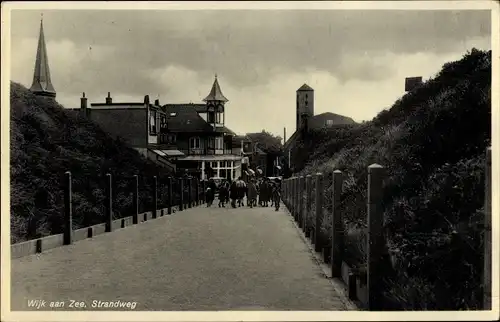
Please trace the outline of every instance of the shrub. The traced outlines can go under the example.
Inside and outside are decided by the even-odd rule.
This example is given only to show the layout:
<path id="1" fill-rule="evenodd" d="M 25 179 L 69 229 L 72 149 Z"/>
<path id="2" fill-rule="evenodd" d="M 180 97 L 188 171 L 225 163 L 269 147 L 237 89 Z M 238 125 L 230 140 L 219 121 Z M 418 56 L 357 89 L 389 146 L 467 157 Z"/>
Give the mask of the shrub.
<path id="1" fill-rule="evenodd" d="M 387 174 L 383 189 L 384 226 L 395 272 L 386 301 L 386 306 L 409 310 L 424 309 L 473 309 L 478 307 L 481 285 L 479 278 L 482 267 L 481 234 L 484 193 L 484 153 L 491 141 L 491 52 L 483 52 L 474 49 L 459 61 L 446 64 L 437 76 L 395 102 L 391 108 L 383 111 L 369 122 L 332 132 L 313 133 L 302 141 L 302 159 L 297 159 L 303 169 L 301 174 L 332 171 L 338 168 L 344 172 L 344 181 L 341 196 L 341 210 L 344 216 L 347 233 L 346 250 L 351 266 L 362 266 L 365 261 L 365 247 L 367 168 L 370 164 L 377 163 L 386 166 Z M 321 232 L 327 240 L 330 235 L 330 205 L 326 210 Z M 328 204 L 331 191 L 330 182 L 324 191 Z"/>

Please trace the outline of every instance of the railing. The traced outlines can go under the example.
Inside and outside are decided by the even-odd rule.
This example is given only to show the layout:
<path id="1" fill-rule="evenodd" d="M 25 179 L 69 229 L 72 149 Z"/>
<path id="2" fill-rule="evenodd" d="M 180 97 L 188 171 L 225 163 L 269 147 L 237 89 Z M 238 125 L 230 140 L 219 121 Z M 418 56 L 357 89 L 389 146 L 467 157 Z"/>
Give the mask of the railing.
<path id="1" fill-rule="evenodd" d="M 132 208 L 128 217 L 114 218 L 116 214 L 115 209 L 121 207 L 114 199 L 112 174 L 105 174 L 104 187 L 105 194 L 104 202 L 101 206 L 104 210 L 104 223 L 100 223 L 74 230 L 73 217 L 74 206 L 73 202 L 74 192 L 72 176 L 70 171 L 64 173 L 63 194 L 64 201 L 62 233 L 39 238 L 17 243 L 11 245 L 11 258 L 18 258 L 60 246 L 69 245 L 76 241 L 129 226 L 174 213 L 176 210 L 182 211 L 205 203 L 205 193 L 206 181 L 201 181 L 196 178 L 161 177 L 160 184 L 157 176 L 142 179 L 151 179 L 152 191 L 150 207 L 142 205 L 144 212 L 140 213 L 140 203 L 139 176 L 135 175 L 130 178 L 131 188 L 125 195 L 132 195 Z"/>
<path id="2" fill-rule="evenodd" d="M 383 281 L 386 273 L 388 251 L 383 229 L 384 215 L 382 204 L 382 190 L 385 177 L 385 168 L 377 164 L 373 164 L 368 167 L 368 180 L 366 206 L 367 214 L 365 231 L 361 238 L 366 255 L 365 262 L 361 269 L 353 269 L 345 262 L 348 256 L 345 245 L 347 232 L 344 225 L 344 214 L 340 211 L 343 180 L 343 173 L 338 170 L 333 171 L 332 175 L 331 222 L 328 224 L 330 237 L 325 239 L 325 233 L 321 231 L 324 215 L 325 204 L 324 199 L 324 189 L 328 176 L 322 173 L 285 179 L 283 185 L 283 200 L 297 224 L 304 231 L 305 237 L 310 238 L 316 252 L 323 252 L 323 260 L 330 265 L 332 278 L 341 278 L 347 286 L 349 299 L 357 300 L 370 310 L 383 310 L 383 295 L 386 290 Z M 483 293 L 482 305 L 485 310 L 491 310 L 491 178 L 491 147 L 486 151 L 484 230 L 483 234 L 484 242 L 484 265 L 482 269 Z"/>

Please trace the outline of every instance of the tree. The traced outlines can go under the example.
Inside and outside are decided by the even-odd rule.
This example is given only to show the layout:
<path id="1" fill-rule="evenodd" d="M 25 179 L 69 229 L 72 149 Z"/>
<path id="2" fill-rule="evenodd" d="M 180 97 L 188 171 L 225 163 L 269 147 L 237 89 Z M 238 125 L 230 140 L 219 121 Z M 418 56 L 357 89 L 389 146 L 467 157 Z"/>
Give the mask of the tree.
<path id="1" fill-rule="evenodd" d="M 258 147 L 263 151 L 270 154 L 279 154 L 283 152 L 283 148 L 282 139 L 280 136 L 276 136 L 264 130 L 260 132 L 254 133 L 248 133 L 247 136 L 251 139 L 254 144 L 258 142 Z"/>

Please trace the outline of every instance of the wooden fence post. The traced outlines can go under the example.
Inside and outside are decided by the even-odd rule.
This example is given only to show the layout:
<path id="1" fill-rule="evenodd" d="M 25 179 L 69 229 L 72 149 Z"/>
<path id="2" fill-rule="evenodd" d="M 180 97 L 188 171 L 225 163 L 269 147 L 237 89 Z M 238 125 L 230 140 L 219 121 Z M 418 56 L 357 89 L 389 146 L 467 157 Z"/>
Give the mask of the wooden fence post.
<path id="1" fill-rule="evenodd" d="M 64 245 L 71 245 L 73 240 L 72 236 L 73 232 L 72 225 L 72 182 L 71 171 L 65 172 L 64 197 L 65 212 L 64 217 L 64 226 L 63 239 Z"/>
<path id="2" fill-rule="evenodd" d="M 179 211 L 183 211 L 184 209 L 184 180 L 181 176 L 181 178 L 179 178 L 180 188 L 180 198 Z"/>
<path id="3" fill-rule="evenodd" d="M 173 195 L 173 193 L 172 189 L 173 189 L 172 177 L 169 176 L 167 179 L 168 191 L 168 214 L 171 215 L 172 213 Z"/>
<path id="4" fill-rule="evenodd" d="M 294 218 L 296 222 L 298 219 L 298 207 L 299 199 L 298 194 L 299 196 L 298 185 L 299 178 L 298 176 L 294 178 Z"/>
<path id="5" fill-rule="evenodd" d="M 292 177 L 291 182 L 291 186 L 292 190 L 291 195 L 291 213 L 292 217 L 295 217 L 295 191 L 295 177 Z"/>
<path id="6" fill-rule="evenodd" d="M 286 186 L 286 197 L 287 207 L 290 208 L 290 179 L 291 178 L 287 179 Z"/>
<path id="7" fill-rule="evenodd" d="M 132 202 L 133 212 L 132 217 L 133 215 L 133 224 L 138 224 L 139 204 L 139 182 L 138 175 L 134 175 L 133 178 L 133 198 Z"/>
<path id="8" fill-rule="evenodd" d="M 382 192 L 383 182 L 385 174 L 385 170 L 383 166 L 377 164 L 373 164 L 368 167 L 367 216 L 368 225 L 367 234 L 367 278 L 368 306 L 369 310 L 382 310 L 382 297 L 384 284 L 383 280 L 384 272 L 381 271 L 382 265 L 382 259 L 384 247 L 383 226 Z"/>
<path id="9" fill-rule="evenodd" d="M 202 201 L 203 199 L 202 203 L 205 204 L 206 202 L 206 180 L 203 180 L 202 185 Z"/>
<path id="10" fill-rule="evenodd" d="M 158 202 L 158 181 L 157 176 L 153 176 L 153 208 L 152 217 L 153 219 L 157 218 Z"/>
<path id="11" fill-rule="evenodd" d="M 192 208 L 193 200 L 193 181 L 191 177 L 189 177 L 188 179 L 187 177 L 188 185 L 188 208 Z"/>
<path id="12" fill-rule="evenodd" d="M 299 228 L 302 228 L 303 226 L 304 205 L 304 184 L 305 178 L 304 176 L 300 176 L 298 182 L 298 191 L 299 199 L 298 214 L 297 219 Z"/>
<path id="13" fill-rule="evenodd" d="M 485 170 L 485 194 L 484 217 L 484 238 L 483 236 L 484 251 L 483 286 L 483 310 L 492 310 L 491 294 L 492 284 L 491 278 L 492 264 L 492 217 L 492 174 L 491 147 L 488 147 L 486 151 Z"/>
<path id="14" fill-rule="evenodd" d="M 314 237 L 315 251 L 318 252 L 322 251 L 323 246 L 320 239 L 321 224 L 323 216 L 323 207 L 324 195 L 323 191 L 324 186 L 323 181 L 323 174 L 317 172 L 316 176 L 316 180 L 315 185 L 316 185 L 315 198 L 316 196 L 315 203 L 315 226 Z"/>
<path id="15" fill-rule="evenodd" d="M 332 239 L 331 258 L 331 271 L 332 277 L 341 277 L 341 266 L 343 258 L 344 244 L 344 239 L 343 218 L 340 206 L 340 200 L 343 182 L 342 173 L 339 169 L 333 172 L 332 185 L 332 231 L 331 229 L 332 234 L 331 239 Z"/>
<path id="16" fill-rule="evenodd" d="M 306 213 L 304 217 L 304 224 L 303 229 L 305 233 L 305 236 L 308 237 L 310 236 L 310 232 L 307 218 L 308 219 L 310 212 L 311 214 L 311 210 L 312 202 L 311 204 L 312 196 L 312 176 L 307 174 L 306 179 Z"/>
<path id="17" fill-rule="evenodd" d="M 106 220 L 105 227 L 105 232 L 111 232 L 112 230 L 112 216 L 113 212 L 112 203 L 112 175 L 109 173 L 106 174 L 105 193 L 105 210 L 106 208 L 105 216 Z"/>
<path id="18" fill-rule="evenodd" d="M 284 203 L 286 207 L 290 209 L 288 202 L 288 181 L 289 183 L 288 179 L 285 179 L 285 183 L 283 195 L 283 203 Z"/>
<path id="19" fill-rule="evenodd" d="M 199 201 L 200 197 L 199 192 L 199 182 L 198 178 L 194 178 L 195 194 L 195 198 L 194 205 L 197 206 L 199 205 Z"/>
<path id="20" fill-rule="evenodd" d="M 300 221 L 299 220 L 300 208 L 300 193 L 301 195 L 300 186 L 300 176 L 297 176 L 296 179 L 295 183 L 296 189 L 296 200 L 295 211 L 295 215 L 294 217 L 296 222 Z"/>

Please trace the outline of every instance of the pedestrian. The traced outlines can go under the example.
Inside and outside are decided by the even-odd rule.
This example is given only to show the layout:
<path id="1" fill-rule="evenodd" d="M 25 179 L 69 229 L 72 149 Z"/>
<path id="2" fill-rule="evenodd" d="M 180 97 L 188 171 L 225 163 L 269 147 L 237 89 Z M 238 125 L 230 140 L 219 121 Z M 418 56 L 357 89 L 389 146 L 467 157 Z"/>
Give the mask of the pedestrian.
<path id="1" fill-rule="evenodd" d="M 251 179 L 247 186 L 248 190 L 247 197 L 247 205 L 252 209 L 255 204 L 256 206 L 257 191 L 254 180 L 252 179 Z"/>
<path id="2" fill-rule="evenodd" d="M 238 188 L 237 181 L 235 180 L 231 183 L 230 187 L 229 196 L 231 200 L 231 204 L 232 208 L 236 208 L 236 201 L 238 198 Z"/>
<path id="3" fill-rule="evenodd" d="M 236 182 L 237 192 L 238 207 L 241 207 L 243 204 L 243 200 L 245 196 L 246 185 L 245 183 L 240 176 L 238 178 Z"/>
<path id="4" fill-rule="evenodd" d="M 210 207 L 212 204 L 214 200 L 214 190 L 209 186 L 210 187 L 207 187 L 205 192 L 206 196 L 206 199 L 207 207 Z"/>
<path id="5" fill-rule="evenodd" d="M 280 182 L 278 178 L 275 179 L 275 184 L 273 185 L 273 189 L 272 193 L 273 197 L 273 201 L 275 206 L 275 210 L 278 211 L 280 207 L 281 189 Z"/>
<path id="6" fill-rule="evenodd" d="M 218 206 L 221 207 L 225 207 L 225 203 L 227 200 L 229 196 L 229 185 L 227 181 L 222 181 L 224 182 L 221 182 L 219 190 L 219 202 Z"/>

